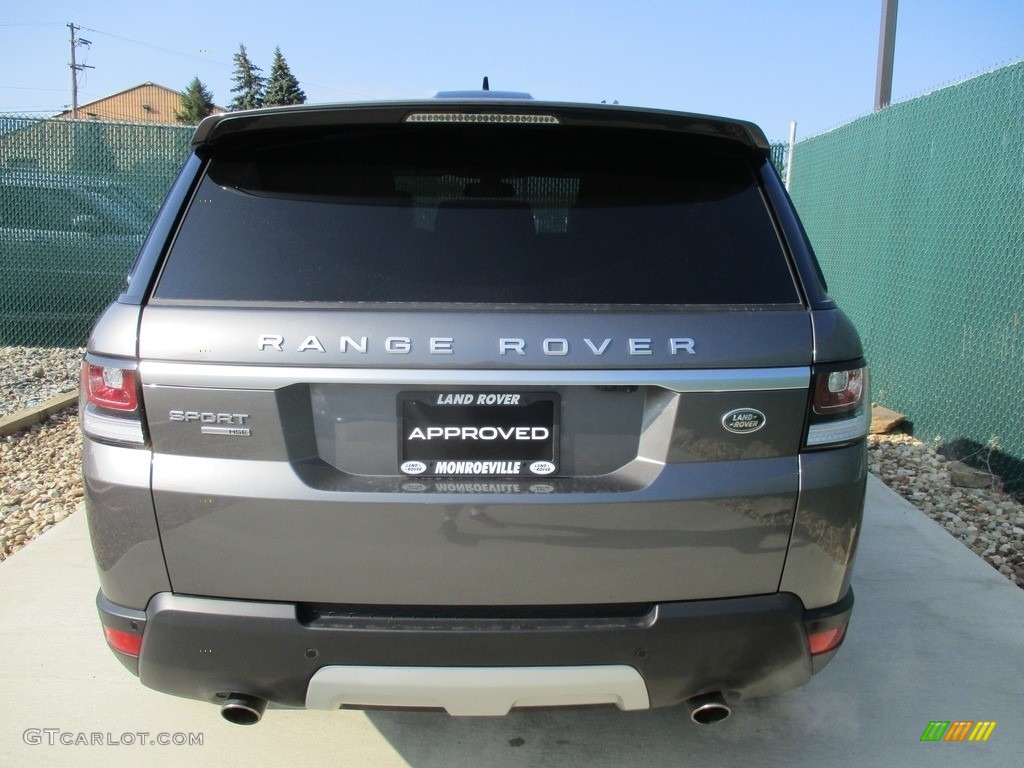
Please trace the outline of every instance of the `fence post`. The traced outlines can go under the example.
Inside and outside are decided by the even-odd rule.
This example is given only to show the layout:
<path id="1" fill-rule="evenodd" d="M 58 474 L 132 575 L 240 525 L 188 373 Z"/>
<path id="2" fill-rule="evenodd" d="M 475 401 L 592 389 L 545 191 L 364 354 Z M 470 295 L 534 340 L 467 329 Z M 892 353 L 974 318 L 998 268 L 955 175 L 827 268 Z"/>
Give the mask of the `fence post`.
<path id="1" fill-rule="evenodd" d="M 795 140 L 797 123 L 795 120 L 790 123 L 790 132 L 789 145 L 786 164 L 786 177 L 785 186 L 788 193 L 791 189 L 792 171 L 793 156 L 795 147 Z"/>

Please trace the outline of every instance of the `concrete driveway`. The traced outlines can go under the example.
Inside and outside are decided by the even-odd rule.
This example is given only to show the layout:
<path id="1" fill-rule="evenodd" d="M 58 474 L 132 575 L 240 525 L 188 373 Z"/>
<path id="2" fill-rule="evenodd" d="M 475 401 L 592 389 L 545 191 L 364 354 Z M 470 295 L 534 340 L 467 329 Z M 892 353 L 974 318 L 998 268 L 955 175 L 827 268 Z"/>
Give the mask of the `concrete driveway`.
<path id="1" fill-rule="evenodd" d="M 811 766 L 1017 766 L 1024 762 L 1024 594 L 926 517 L 872 478 L 854 583 L 857 602 L 848 640 L 832 665 L 803 688 L 781 696 L 740 704 L 728 721 L 707 728 L 691 724 L 682 708 L 630 713 L 601 709 L 515 712 L 501 719 L 456 719 L 437 713 L 340 711 L 333 713 L 269 710 L 261 724 L 246 728 L 225 723 L 213 705 L 172 698 L 143 688 L 106 650 L 93 604 L 97 586 L 84 514 L 76 514 L 0 566 L 0 686 L 0 766 L 267 765 L 413 766 L 419 768 L 473 766 Z M 997 721 L 987 742 L 921 742 L 930 721 Z"/>

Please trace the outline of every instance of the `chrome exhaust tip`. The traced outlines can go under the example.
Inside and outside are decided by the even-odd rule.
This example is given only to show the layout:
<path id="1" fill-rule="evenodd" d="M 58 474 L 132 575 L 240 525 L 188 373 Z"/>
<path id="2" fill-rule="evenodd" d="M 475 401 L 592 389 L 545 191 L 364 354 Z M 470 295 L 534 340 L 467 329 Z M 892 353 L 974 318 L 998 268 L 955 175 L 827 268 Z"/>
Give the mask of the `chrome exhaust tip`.
<path id="1" fill-rule="evenodd" d="M 691 698 L 686 701 L 691 720 L 695 723 L 703 725 L 710 725 L 721 721 L 729 717 L 732 711 L 720 693 L 714 692 L 699 695 Z"/>
<path id="2" fill-rule="evenodd" d="M 245 694 L 231 693 L 221 706 L 221 715 L 227 721 L 237 725 L 252 725 L 260 722 L 268 704 L 267 700 Z"/>

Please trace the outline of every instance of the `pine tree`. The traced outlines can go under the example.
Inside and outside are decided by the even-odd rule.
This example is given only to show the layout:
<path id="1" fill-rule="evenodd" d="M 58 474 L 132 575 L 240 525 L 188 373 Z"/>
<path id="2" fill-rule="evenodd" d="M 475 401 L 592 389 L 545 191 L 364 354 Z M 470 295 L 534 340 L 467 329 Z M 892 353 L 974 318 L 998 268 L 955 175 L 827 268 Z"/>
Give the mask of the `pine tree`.
<path id="1" fill-rule="evenodd" d="M 213 112 L 214 106 L 212 93 L 202 84 L 197 75 L 188 85 L 181 96 L 181 111 L 175 111 L 175 118 L 177 122 L 194 125 Z"/>
<path id="2" fill-rule="evenodd" d="M 292 73 L 281 52 L 279 47 L 276 46 L 264 97 L 264 106 L 299 104 L 306 103 L 306 95 L 299 86 L 299 82 Z"/>
<path id="3" fill-rule="evenodd" d="M 244 44 L 240 44 L 238 53 L 234 54 L 235 71 L 233 77 L 235 85 L 230 92 L 237 94 L 229 105 L 229 111 L 257 108 L 263 105 L 265 79 L 259 74 L 262 70 L 249 59 Z"/>

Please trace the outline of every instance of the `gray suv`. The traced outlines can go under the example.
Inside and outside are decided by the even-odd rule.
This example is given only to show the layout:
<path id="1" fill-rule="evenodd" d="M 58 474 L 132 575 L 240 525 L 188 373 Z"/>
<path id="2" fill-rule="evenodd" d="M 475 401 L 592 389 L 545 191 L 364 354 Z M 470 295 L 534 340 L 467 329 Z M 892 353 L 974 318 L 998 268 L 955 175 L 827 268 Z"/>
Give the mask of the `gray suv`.
<path id="1" fill-rule="evenodd" d="M 866 474 L 867 372 L 857 333 L 832 299 L 758 127 L 738 120 L 619 106 L 545 103 L 512 92 L 445 93 L 424 101 L 277 108 L 213 116 L 199 125 L 188 157 L 132 269 L 127 288 L 94 327 L 84 365 L 81 408 L 87 511 L 102 586 L 97 602 L 106 637 L 116 656 L 150 688 L 217 704 L 232 723 L 256 723 L 268 705 L 325 709 L 382 706 L 442 708 L 453 714 L 502 715 L 514 707 L 609 704 L 628 710 L 686 703 L 696 722 L 721 720 L 736 702 L 800 686 L 830 661 L 843 639 L 853 604 L 850 576 L 862 518 Z"/>

